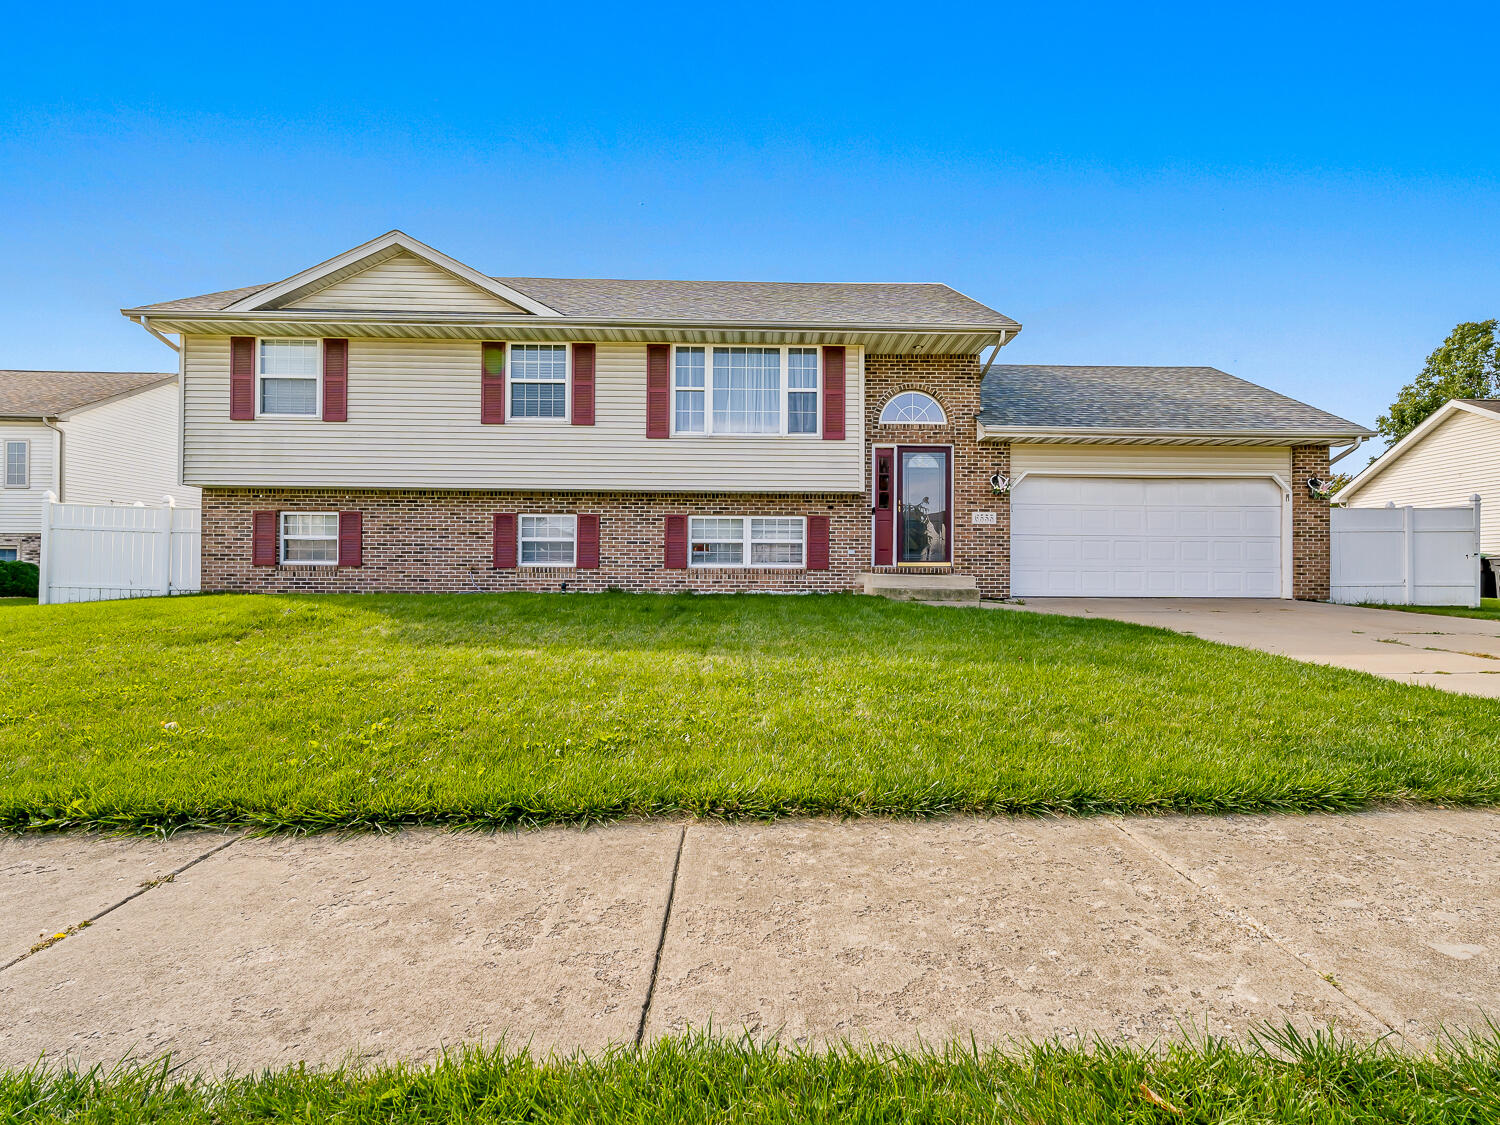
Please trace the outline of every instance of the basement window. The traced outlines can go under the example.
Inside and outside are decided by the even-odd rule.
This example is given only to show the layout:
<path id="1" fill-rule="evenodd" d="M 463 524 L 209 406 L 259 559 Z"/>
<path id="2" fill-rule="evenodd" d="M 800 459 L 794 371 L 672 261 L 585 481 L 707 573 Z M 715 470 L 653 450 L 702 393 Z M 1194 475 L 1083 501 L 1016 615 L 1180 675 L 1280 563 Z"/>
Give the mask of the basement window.
<path id="1" fill-rule="evenodd" d="M 281 563 L 289 565 L 337 565 L 339 518 L 337 513 L 281 513 Z"/>

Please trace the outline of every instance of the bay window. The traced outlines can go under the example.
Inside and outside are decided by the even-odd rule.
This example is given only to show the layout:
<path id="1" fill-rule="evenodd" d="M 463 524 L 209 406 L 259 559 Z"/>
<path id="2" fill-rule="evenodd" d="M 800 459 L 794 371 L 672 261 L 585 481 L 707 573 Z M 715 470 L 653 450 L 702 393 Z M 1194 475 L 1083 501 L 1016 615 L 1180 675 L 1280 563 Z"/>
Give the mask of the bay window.
<path id="1" fill-rule="evenodd" d="M 730 435 L 816 435 L 819 431 L 820 351 L 817 347 L 684 346 L 674 348 L 673 375 L 673 432 L 679 434 Z"/>

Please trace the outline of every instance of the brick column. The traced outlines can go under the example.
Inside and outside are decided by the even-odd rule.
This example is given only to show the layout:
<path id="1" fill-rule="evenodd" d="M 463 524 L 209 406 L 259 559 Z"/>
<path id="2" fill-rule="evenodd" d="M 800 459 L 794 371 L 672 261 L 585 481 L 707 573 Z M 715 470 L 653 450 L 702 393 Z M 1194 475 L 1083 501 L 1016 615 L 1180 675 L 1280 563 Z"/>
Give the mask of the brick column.
<path id="1" fill-rule="evenodd" d="M 1292 447 L 1292 535 L 1293 595 L 1296 599 L 1326 601 L 1330 596 L 1331 517 L 1329 503 L 1310 494 L 1306 483 L 1309 477 L 1330 478 L 1329 450 L 1327 446 L 1304 445 Z"/>

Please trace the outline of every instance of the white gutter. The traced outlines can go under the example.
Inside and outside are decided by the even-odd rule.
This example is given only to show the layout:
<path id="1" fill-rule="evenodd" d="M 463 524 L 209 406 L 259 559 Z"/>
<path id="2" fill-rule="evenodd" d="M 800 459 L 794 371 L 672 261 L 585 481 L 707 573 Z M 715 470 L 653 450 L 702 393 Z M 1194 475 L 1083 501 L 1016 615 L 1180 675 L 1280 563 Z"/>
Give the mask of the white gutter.
<path id="1" fill-rule="evenodd" d="M 56 454 L 53 467 L 53 490 L 56 494 L 59 502 L 62 502 L 64 491 L 63 487 L 64 473 L 65 439 L 64 431 L 56 423 L 56 418 L 50 422 L 47 416 L 43 415 L 38 419 L 42 424 L 56 433 Z"/>
<path id="2" fill-rule="evenodd" d="M 1314 432 L 1299 430 L 1249 430 L 1219 431 L 1203 429 L 1161 428 L 1144 427 L 1126 428 L 1092 426 L 1056 427 L 993 427 L 980 423 L 978 436 L 980 441 L 1065 442 L 1081 438 L 1206 439 L 1217 440 L 1239 438 L 1258 441 L 1273 440 L 1294 444 L 1301 442 L 1343 441 L 1356 442 L 1371 434 L 1368 430 Z"/>
<path id="3" fill-rule="evenodd" d="M 180 351 L 181 347 L 151 325 L 148 318 L 143 315 L 133 315 L 126 313 L 129 319 L 143 328 L 159 340 L 175 351 Z"/>
<path id="4" fill-rule="evenodd" d="M 1349 447 L 1338 454 L 1330 458 L 1330 467 L 1351 453 L 1362 445 L 1367 439 L 1368 435 L 1359 435 Z"/>
<path id="5" fill-rule="evenodd" d="M 912 326 L 895 323 L 830 323 L 757 319 L 749 321 L 644 318 L 550 317 L 526 314 L 478 317 L 469 313 L 371 313 L 342 310 L 279 310 L 238 313 L 216 310 L 121 309 L 122 315 L 138 323 L 149 316 L 168 321 L 211 321 L 219 320 L 303 323 L 314 322 L 365 324 L 424 324 L 484 327 L 525 326 L 564 327 L 579 330 L 594 328 L 641 328 L 687 330 L 735 329 L 835 332 L 903 333 L 913 335 L 990 335 L 997 332 L 1012 339 L 1020 330 L 1020 324 L 992 325 L 961 324 Z"/>

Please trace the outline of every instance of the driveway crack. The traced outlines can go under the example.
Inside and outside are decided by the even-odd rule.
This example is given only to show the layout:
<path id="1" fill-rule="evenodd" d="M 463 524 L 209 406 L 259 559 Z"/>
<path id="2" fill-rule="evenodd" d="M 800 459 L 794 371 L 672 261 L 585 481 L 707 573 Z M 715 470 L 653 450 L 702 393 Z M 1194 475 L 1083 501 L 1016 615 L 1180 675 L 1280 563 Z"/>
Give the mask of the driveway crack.
<path id="1" fill-rule="evenodd" d="M 165 875 L 144 882 L 135 891 L 83 921 L 74 924 L 44 940 L 0 966 L 1 972 L 81 931 L 111 913 L 159 886 L 174 881 L 176 877 L 194 866 L 226 849 L 243 838 L 243 835 L 236 835 L 192 859 Z"/>
<path id="2" fill-rule="evenodd" d="M 1313 974 L 1321 984 L 1334 990 L 1353 1007 L 1390 1033 L 1400 1035 L 1397 1029 L 1349 993 L 1332 974 L 1322 972 L 1290 944 L 1242 906 L 1229 901 L 1213 886 L 1201 881 L 1172 861 L 1163 851 L 1132 833 L 1121 819 L 1110 816 L 1109 822 L 1128 840 L 1148 856 L 1167 868 L 1194 889 L 1208 896 L 1223 906 L 1244 915 L 1261 935 L 1290 959 Z"/>
<path id="3" fill-rule="evenodd" d="M 634 1040 L 637 1047 L 642 1045 L 657 982 L 672 910 L 685 840 L 687 826 L 683 825 L 680 831 L 666 902 L 651 972 Z"/>

